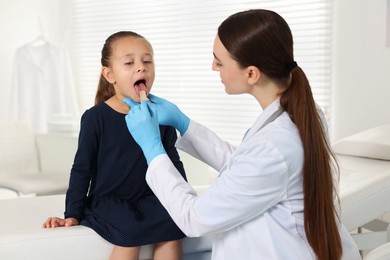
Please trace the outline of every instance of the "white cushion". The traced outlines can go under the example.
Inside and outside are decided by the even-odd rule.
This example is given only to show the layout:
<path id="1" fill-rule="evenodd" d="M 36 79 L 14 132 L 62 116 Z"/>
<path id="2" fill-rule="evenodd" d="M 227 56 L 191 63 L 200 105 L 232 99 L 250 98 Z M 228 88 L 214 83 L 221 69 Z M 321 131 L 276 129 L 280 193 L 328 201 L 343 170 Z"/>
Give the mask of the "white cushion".
<path id="1" fill-rule="evenodd" d="M 385 244 L 384 244 L 373 250 L 365 257 L 364 256 L 364 260 L 389 260 L 390 258 L 390 242 L 389 242 Z"/>
<path id="2" fill-rule="evenodd" d="M 22 194 L 34 194 L 40 196 L 44 195 L 48 195 L 65 194 L 67 190 L 69 182 L 69 175 L 61 174 L 32 173 L 28 174 L 0 174 L 0 188 L 6 188 L 10 189 Z"/>
<path id="3" fill-rule="evenodd" d="M 78 137 L 74 135 L 64 134 L 41 134 L 36 136 L 36 142 L 39 154 L 40 162 L 40 167 L 41 171 L 46 173 L 55 174 L 69 175 L 72 167 L 78 144 Z"/>
<path id="4" fill-rule="evenodd" d="M 40 135 L 36 136 L 30 126 L 26 123 L 19 121 L 12 121 L 0 124 L 0 188 L 3 188 L 14 191 L 20 194 L 51 195 L 56 194 L 64 194 L 67 189 L 69 181 L 69 176 L 72 165 L 73 159 L 77 146 L 77 137 L 61 135 Z"/>
<path id="5" fill-rule="evenodd" d="M 33 131 L 26 123 L 20 122 L 8 122 L 0 125 L 0 174 L 6 173 L 13 174 L 26 174 L 38 172 L 39 168 L 38 155 L 35 143 L 35 137 Z"/>
<path id="6" fill-rule="evenodd" d="M 337 142 L 333 145 L 333 150 L 338 154 L 350 155 L 355 156 L 371 158 L 385 160 L 390 160 L 390 124 L 382 125 L 350 136 L 342 139 Z"/>

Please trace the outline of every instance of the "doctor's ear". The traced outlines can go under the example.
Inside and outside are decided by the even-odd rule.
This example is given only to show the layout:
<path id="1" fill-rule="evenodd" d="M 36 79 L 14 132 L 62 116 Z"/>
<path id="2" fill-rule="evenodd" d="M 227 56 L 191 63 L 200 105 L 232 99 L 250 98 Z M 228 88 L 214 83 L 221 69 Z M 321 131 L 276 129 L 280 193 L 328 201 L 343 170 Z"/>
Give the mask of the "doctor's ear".
<path id="1" fill-rule="evenodd" d="M 103 67 L 102 70 L 102 74 L 107 81 L 112 84 L 115 84 L 115 80 L 110 68 L 106 67 Z"/>
<path id="2" fill-rule="evenodd" d="M 258 82 L 259 79 L 261 74 L 260 70 L 255 66 L 250 66 L 246 68 L 247 74 L 247 76 L 248 84 L 252 85 Z"/>

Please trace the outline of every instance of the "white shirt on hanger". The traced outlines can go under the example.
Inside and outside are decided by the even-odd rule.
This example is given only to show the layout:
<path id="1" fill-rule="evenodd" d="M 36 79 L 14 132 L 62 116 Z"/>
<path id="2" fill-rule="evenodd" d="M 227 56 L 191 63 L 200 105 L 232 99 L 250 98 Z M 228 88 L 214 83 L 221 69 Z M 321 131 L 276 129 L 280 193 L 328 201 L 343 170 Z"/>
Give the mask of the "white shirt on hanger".
<path id="1" fill-rule="evenodd" d="M 9 116 L 11 120 L 20 120 L 28 122 L 36 133 L 46 133 L 48 128 L 48 116 L 52 114 L 70 115 L 78 118 L 79 113 L 75 88 L 69 56 L 67 51 L 47 41 L 38 38 L 37 40 L 22 46 L 16 52 L 14 60 L 14 67 L 10 103 Z"/>

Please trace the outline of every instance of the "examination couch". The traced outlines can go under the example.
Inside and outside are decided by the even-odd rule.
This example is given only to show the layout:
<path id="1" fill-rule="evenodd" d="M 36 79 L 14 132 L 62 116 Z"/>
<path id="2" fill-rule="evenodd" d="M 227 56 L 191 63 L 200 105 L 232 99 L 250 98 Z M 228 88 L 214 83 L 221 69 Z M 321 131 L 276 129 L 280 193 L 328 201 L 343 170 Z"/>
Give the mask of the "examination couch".
<path id="1" fill-rule="evenodd" d="M 390 244 L 386 247 L 384 244 L 390 242 L 390 227 L 389 229 L 390 218 L 390 124 L 375 127 L 355 134 L 342 139 L 333 144 L 333 149 L 336 154 L 340 169 L 340 187 L 341 219 L 345 226 L 353 235 L 354 240 L 360 250 L 372 250 L 380 246 L 383 246 L 376 251 L 375 255 L 384 254 L 385 249 L 390 249 Z M 374 252 L 369 259 L 390 259 L 390 250 L 388 250 L 387 258 L 374 258 Z M 376 224 L 381 222 L 381 226 Z"/>
<path id="2" fill-rule="evenodd" d="M 24 198 L 0 200 L 0 208 L 2 213 L 0 215 L 0 259 L 9 260 L 24 260 L 28 259 L 35 260 L 108 260 L 113 246 L 98 235 L 91 229 L 84 226 L 63 227 L 50 229 L 41 228 L 42 223 L 50 216 L 63 216 L 65 195 L 53 195 L 51 196 L 29 197 Z M 212 237 L 203 237 L 201 238 L 187 238 L 183 239 L 184 260 L 209 260 L 211 256 L 211 249 Z M 144 246 L 141 250 L 141 260 L 152 259 L 152 251 L 150 246 Z"/>

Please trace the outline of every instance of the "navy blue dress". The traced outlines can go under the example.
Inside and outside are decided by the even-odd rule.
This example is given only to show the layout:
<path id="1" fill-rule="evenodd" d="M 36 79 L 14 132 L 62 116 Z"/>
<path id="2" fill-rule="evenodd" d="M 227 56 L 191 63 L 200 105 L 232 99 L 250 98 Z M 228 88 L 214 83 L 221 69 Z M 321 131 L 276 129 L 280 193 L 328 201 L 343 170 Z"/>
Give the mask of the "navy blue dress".
<path id="1" fill-rule="evenodd" d="M 79 220 L 80 224 L 90 227 L 106 240 L 113 244 L 126 247 L 153 244 L 160 242 L 180 239 L 185 236 L 172 220 L 165 209 L 150 189 L 145 180 L 145 176 L 147 168 L 147 162 L 140 147 L 133 139 L 126 126 L 125 115 L 114 110 L 103 102 L 85 111 L 82 117 L 77 151 L 71 171 L 69 186 L 66 196 L 66 203 L 65 218 L 73 217 Z M 174 146 L 177 138 L 176 131 L 173 127 L 160 126 L 161 137 L 168 156 L 185 179 L 184 167 Z"/>

